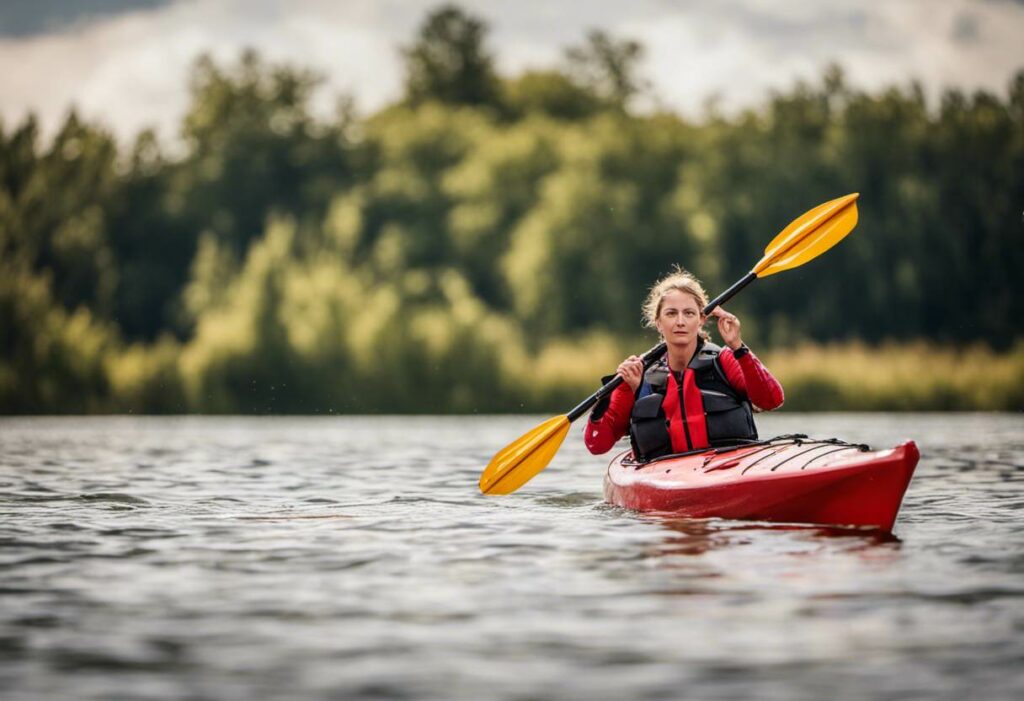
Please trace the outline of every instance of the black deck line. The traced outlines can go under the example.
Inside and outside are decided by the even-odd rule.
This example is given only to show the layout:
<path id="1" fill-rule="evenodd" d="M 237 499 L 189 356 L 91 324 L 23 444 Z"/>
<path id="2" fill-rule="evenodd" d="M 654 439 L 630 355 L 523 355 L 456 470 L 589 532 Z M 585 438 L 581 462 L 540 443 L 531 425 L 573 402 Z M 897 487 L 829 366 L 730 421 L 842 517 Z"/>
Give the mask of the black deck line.
<path id="1" fill-rule="evenodd" d="M 830 445 L 827 443 L 819 442 L 808 449 L 795 454 L 785 459 L 772 467 L 769 471 L 773 472 L 777 470 L 777 468 L 797 457 L 801 456 L 825 446 Z"/>
<path id="2" fill-rule="evenodd" d="M 801 439 L 795 438 L 791 442 L 781 443 L 770 443 L 768 447 L 777 447 L 779 448 L 792 445 L 813 445 L 812 449 L 826 445 L 836 445 L 837 441 L 844 443 L 843 448 L 858 447 L 851 444 L 847 444 L 835 438 L 806 441 Z M 779 453 L 778 449 L 773 452 L 759 458 L 745 468 L 741 473 L 742 475 L 763 460 Z M 805 451 L 790 457 L 795 457 L 810 451 Z M 780 465 L 792 458 L 788 458 L 778 464 Z"/>
<path id="3" fill-rule="evenodd" d="M 747 454 L 745 457 L 749 457 L 763 451 L 775 448 L 777 444 L 768 443 L 761 446 Z M 719 456 L 717 454 L 702 466 L 704 472 L 711 472 L 719 466 L 714 465 L 712 461 Z M 730 457 L 720 463 L 723 464 L 729 462 L 732 458 Z M 782 445 L 790 445 L 793 443 L 786 443 Z M 759 462 L 763 457 L 758 460 Z"/>
<path id="4" fill-rule="evenodd" d="M 757 464 L 765 459 L 778 454 L 781 448 L 787 445 L 793 445 L 793 443 L 787 443 L 782 445 L 777 449 L 767 455 L 763 456 L 749 465 L 741 471 L 741 475 L 744 475 L 749 470 Z"/>
<path id="5" fill-rule="evenodd" d="M 844 450 L 853 449 L 857 446 L 847 445 L 838 447 L 833 450 L 823 453 L 813 458 L 805 463 L 801 470 L 805 469 L 809 465 L 820 458 L 834 453 L 843 451 Z"/>

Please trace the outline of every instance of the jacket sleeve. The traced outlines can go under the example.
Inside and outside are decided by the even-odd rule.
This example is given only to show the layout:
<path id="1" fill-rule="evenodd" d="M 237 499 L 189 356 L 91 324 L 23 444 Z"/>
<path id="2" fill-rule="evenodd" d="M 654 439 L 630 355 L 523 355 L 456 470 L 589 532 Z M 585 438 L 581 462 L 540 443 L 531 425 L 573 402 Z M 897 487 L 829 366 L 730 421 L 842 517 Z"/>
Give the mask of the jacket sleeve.
<path id="1" fill-rule="evenodd" d="M 757 409 L 767 411 L 781 407 L 784 401 L 784 390 L 779 382 L 752 352 L 748 352 L 737 361 L 731 349 L 725 347 L 719 357 L 721 365 L 731 385 L 738 391 L 744 394 Z"/>
<path id="2" fill-rule="evenodd" d="M 631 388 L 624 383 L 614 389 L 609 397 L 607 408 L 596 417 L 593 412 L 584 430 L 584 437 L 585 445 L 591 453 L 596 455 L 606 453 L 627 433 L 629 426 L 629 419 L 634 401 L 634 394 Z"/>

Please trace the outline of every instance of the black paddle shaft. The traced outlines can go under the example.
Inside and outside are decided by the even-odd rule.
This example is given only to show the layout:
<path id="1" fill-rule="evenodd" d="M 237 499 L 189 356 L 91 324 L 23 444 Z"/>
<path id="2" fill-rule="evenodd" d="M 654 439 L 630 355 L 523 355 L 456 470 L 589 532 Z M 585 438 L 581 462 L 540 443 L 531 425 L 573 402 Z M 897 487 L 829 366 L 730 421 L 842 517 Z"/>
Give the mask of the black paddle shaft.
<path id="1" fill-rule="evenodd" d="M 568 421 L 572 422 L 584 414 L 601 399 L 609 394 L 623 382 L 623 377 L 616 375 L 613 379 L 580 403 L 567 414 Z M 757 278 L 754 272 L 750 272 L 709 303 L 702 311 L 705 316 L 717 307 L 723 304 Z M 641 357 L 645 370 L 649 367 L 666 353 L 667 347 L 666 342 L 661 342 L 645 352 Z"/>

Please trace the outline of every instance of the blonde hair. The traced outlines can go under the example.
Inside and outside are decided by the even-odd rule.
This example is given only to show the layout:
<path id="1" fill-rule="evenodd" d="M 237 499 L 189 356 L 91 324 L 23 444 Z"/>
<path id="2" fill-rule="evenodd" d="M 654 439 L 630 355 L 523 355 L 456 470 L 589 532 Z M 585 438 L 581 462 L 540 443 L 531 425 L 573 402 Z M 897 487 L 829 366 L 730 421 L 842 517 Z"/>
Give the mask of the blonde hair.
<path id="1" fill-rule="evenodd" d="M 690 295 L 695 298 L 702 312 L 708 303 L 707 295 L 700 281 L 695 276 L 676 264 L 671 273 L 657 281 L 651 288 L 643 305 L 642 309 L 645 327 L 655 328 L 655 323 L 660 313 L 665 296 L 671 291 L 679 291 Z M 701 334 L 707 341 L 708 335 L 702 330 Z"/>

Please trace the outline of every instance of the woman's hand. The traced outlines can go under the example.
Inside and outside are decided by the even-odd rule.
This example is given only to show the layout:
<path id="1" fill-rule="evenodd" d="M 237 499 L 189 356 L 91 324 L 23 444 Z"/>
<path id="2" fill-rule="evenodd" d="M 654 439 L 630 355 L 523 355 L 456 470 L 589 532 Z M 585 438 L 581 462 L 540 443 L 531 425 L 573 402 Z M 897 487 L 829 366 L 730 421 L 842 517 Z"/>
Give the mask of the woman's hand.
<path id="1" fill-rule="evenodd" d="M 725 344 L 734 351 L 741 347 L 743 343 L 740 335 L 741 324 L 738 318 L 720 307 L 716 307 L 710 314 L 718 318 L 718 332 Z"/>
<path id="2" fill-rule="evenodd" d="M 631 355 L 618 366 L 616 374 L 622 377 L 625 383 L 628 384 L 634 393 L 638 390 L 642 381 L 644 369 L 642 360 L 637 355 Z"/>

